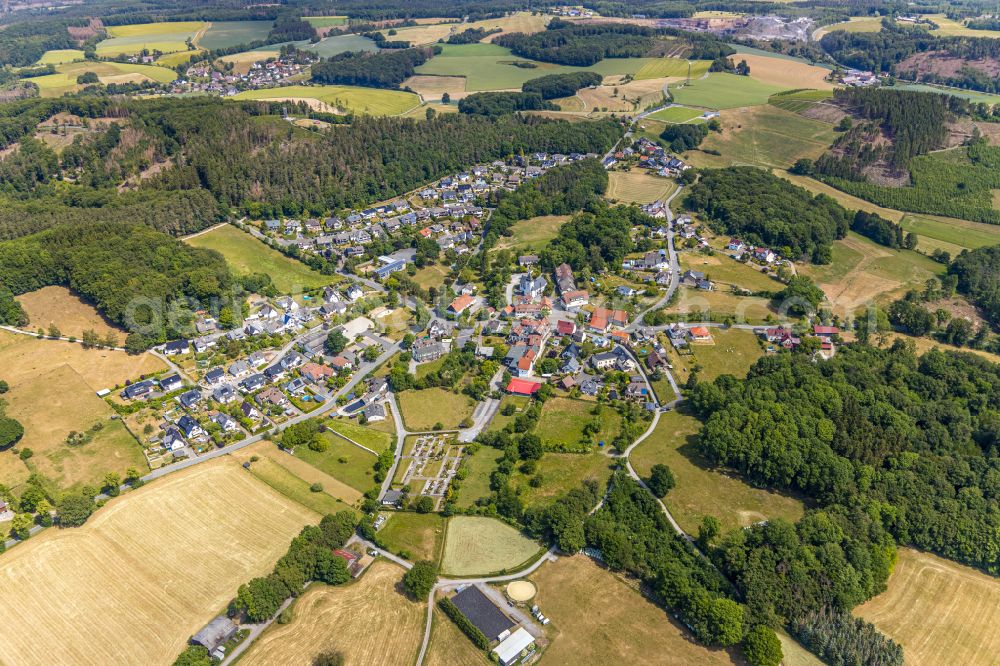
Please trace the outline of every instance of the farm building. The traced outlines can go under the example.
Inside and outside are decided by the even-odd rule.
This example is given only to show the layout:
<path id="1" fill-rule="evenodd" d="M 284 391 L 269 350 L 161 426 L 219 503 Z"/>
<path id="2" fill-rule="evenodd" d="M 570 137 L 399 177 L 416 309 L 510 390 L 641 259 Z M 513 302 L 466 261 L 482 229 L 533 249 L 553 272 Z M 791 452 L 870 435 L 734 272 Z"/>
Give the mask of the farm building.
<path id="1" fill-rule="evenodd" d="M 203 646 L 211 653 L 224 644 L 237 633 L 237 627 L 233 622 L 224 616 L 218 616 L 195 634 L 192 638 L 192 643 Z"/>
<path id="2" fill-rule="evenodd" d="M 539 389 L 541 385 L 540 383 L 516 378 L 512 378 L 506 388 L 506 392 L 513 394 L 529 396 L 535 394 Z"/>
<path id="3" fill-rule="evenodd" d="M 523 654 L 534 642 L 534 637 L 522 627 L 505 639 L 499 644 L 493 650 L 502 666 L 510 666 L 520 660 Z"/>
<path id="4" fill-rule="evenodd" d="M 470 585 L 451 598 L 451 600 L 463 615 L 491 641 L 502 640 L 508 637 L 514 624 L 476 585 Z"/>

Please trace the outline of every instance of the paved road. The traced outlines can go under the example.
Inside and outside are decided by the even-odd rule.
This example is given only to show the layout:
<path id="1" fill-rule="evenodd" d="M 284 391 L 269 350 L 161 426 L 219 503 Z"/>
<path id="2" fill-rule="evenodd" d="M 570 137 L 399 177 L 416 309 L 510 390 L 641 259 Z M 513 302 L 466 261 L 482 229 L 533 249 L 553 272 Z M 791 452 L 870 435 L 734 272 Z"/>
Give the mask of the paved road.
<path id="1" fill-rule="evenodd" d="M 400 410 L 394 392 L 387 393 L 387 399 L 390 404 L 397 436 L 397 438 L 393 464 L 387 474 L 382 484 L 379 497 L 380 501 L 389 489 L 401 460 L 403 454 L 405 439 L 408 434 L 403 423 Z"/>
<path id="2" fill-rule="evenodd" d="M 646 314 L 652 310 L 659 309 L 667 305 L 679 285 L 680 274 L 678 257 L 674 243 L 673 214 L 670 208 L 670 204 L 673 200 L 682 190 L 682 185 L 668 197 L 666 209 L 668 231 L 667 236 L 668 257 L 671 271 L 671 278 L 666 293 L 659 301 L 637 315 L 632 323 L 624 330 L 632 332 L 641 325 Z"/>

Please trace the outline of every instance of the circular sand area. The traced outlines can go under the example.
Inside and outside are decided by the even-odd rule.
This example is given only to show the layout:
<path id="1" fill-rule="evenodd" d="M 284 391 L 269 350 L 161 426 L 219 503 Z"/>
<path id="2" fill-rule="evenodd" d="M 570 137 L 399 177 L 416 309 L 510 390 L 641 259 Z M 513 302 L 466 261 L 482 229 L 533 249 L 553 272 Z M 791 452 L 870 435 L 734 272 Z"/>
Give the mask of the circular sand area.
<path id="1" fill-rule="evenodd" d="M 532 582 L 524 580 L 510 582 L 506 589 L 506 593 L 509 598 L 516 602 L 527 602 L 535 596 L 536 592 L 535 586 Z"/>

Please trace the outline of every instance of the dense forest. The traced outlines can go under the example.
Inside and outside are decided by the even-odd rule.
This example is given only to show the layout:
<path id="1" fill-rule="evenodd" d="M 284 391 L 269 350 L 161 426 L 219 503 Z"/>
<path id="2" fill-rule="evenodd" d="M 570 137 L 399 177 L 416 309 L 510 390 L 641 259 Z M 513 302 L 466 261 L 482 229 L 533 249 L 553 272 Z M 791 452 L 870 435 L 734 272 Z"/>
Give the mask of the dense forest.
<path id="1" fill-rule="evenodd" d="M 1000 92 L 1000 83 L 991 73 L 989 62 L 1000 60 L 1000 41 L 985 37 L 970 37 L 962 36 L 938 37 L 919 27 L 900 26 L 889 20 L 884 20 L 882 30 L 878 32 L 859 32 L 835 31 L 824 35 L 820 41 L 822 48 L 839 63 L 859 69 L 890 73 L 902 78 L 932 83 L 941 83 L 957 87 L 992 92 Z M 959 68 L 943 68 L 954 73 L 939 74 L 909 62 L 902 64 L 910 57 L 924 59 L 962 59 L 966 64 Z M 985 67 L 975 61 L 986 61 Z"/>
<path id="2" fill-rule="evenodd" d="M 180 335 L 180 327 L 188 323 L 195 308 L 208 307 L 218 310 L 233 293 L 235 285 L 226 263 L 218 253 L 194 248 L 141 224 L 97 222 L 84 225 L 62 224 L 36 234 L 0 243 L 0 290 L 5 288 L 18 295 L 51 285 L 65 285 L 93 304 L 102 314 L 130 331 L 126 344 L 129 349 L 138 350 Z"/>
<path id="3" fill-rule="evenodd" d="M 850 225 L 851 230 L 863 235 L 880 244 L 895 249 L 915 249 L 917 242 L 917 236 L 911 232 L 905 234 L 901 226 L 876 214 L 858 210 L 855 214 Z"/>
<path id="4" fill-rule="evenodd" d="M 996 574 L 1000 572 L 1000 422 L 994 407 L 1000 399 L 1000 367 L 974 354 L 932 350 L 919 357 L 908 343 L 898 341 L 888 350 L 859 344 L 841 345 L 833 359 L 817 365 L 805 354 L 785 354 L 761 358 L 743 381 L 725 377 L 695 387 L 690 401 L 706 421 L 700 437 L 700 450 L 713 463 L 733 468 L 756 485 L 792 490 L 805 494 L 831 514 L 844 538 L 857 539 L 863 547 L 844 549 L 854 557 L 855 575 L 837 578 L 846 588 L 833 599 L 815 599 L 836 606 L 848 606 L 877 591 L 888 573 L 887 546 L 880 534 L 884 530 L 900 544 L 913 545 Z M 788 619 L 801 610 L 783 590 L 796 583 L 775 581 L 752 588 L 766 597 L 759 603 Z M 743 571 L 749 560 L 742 554 L 726 566 L 730 571 Z M 742 549 L 753 532 L 733 537 Z M 820 586 L 816 593 L 829 594 L 831 589 Z"/>
<path id="5" fill-rule="evenodd" d="M 315 64 L 311 68 L 312 80 L 324 84 L 353 85 L 386 88 L 396 88 L 405 80 L 414 75 L 416 67 L 427 61 L 434 54 L 431 48 L 405 48 L 372 53 L 368 52 L 344 52 Z"/>
<path id="6" fill-rule="evenodd" d="M 540 254 L 542 264 L 548 271 L 565 262 L 578 271 L 585 269 L 598 273 L 620 266 L 626 254 L 633 251 L 635 244 L 631 236 L 632 226 L 648 225 L 651 219 L 634 206 L 609 206 L 603 202 L 595 202 L 589 210 L 579 213 L 559 228 L 558 234 Z"/>
<path id="7" fill-rule="evenodd" d="M 948 269 L 949 274 L 957 276 L 959 291 L 967 296 L 970 301 L 977 306 L 989 321 L 995 326 L 1000 326 L 1000 246 L 989 246 L 963 252 L 953 260 Z"/>
<path id="8" fill-rule="evenodd" d="M 651 50 L 654 43 L 653 32 L 649 29 L 627 24 L 580 24 L 554 19 L 549 24 L 547 30 L 535 34 L 513 33 L 503 34 L 494 39 L 494 43 L 511 49 L 513 53 L 524 58 L 573 66 L 591 66 L 605 58 L 641 57 Z"/>
<path id="9" fill-rule="evenodd" d="M 832 198 L 822 194 L 814 196 L 806 190 L 763 170 L 750 167 L 731 167 L 725 169 L 703 170 L 699 181 L 693 185 L 684 200 L 686 209 L 702 214 L 718 232 L 737 236 L 747 242 L 769 246 L 790 259 L 808 258 L 815 263 L 830 263 L 832 242 L 845 236 L 849 226 L 850 214 Z"/>
<path id="10" fill-rule="evenodd" d="M 482 92 L 469 95 L 459 101 L 458 108 L 460 113 L 493 117 L 529 110 L 558 110 L 558 106 L 550 102 L 545 101 L 539 93 L 527 92 Z"/>
<path id="11" fill-rule="evenodd" d="M 554 99 L 573 95 L 582 88 L 600 85 L 603 79 L 601 75 L 595 72 L 571 72 L 569 73 L 548 75 L 527 81 L 522 86 L 522 91 L 526 93 L 536 93 L 546 100 Z"/>
<path id="12" fill-rule="evenodd" d="M 604 153 L 622 134 L 621 126 L 612 120 L 572 123 L 533 117 L 506 116 L 495 120 L 463 114 L 442 114 L 430 120 L 358 117 L 328 133 L 305 132 L 266 114 L 277 112 L 273 105 L 204 99 L 108 102 L 79 110 L 116 117 L 120 128 L 88 133 L 75 140 L 58 159 L 45 145 L 26 142 L 31 147 L 3 163 L 0 176 L 0 238 L 14 238 L 63 221 L 80 222 L 98 220 L 144 221 L 168 233 L 188 233 L 220 221 L 235 207 L 254 217 L 315 214 L 385 199 L 470 165 L 534 151 Z M 20 112 L 11 116 L 11 135 L 25 135 L 40 121 L 39 116 L 61 108 L 48 101 L 16 104 Z M 153 163 L 163 167 L 155 176 L 139 179 L 135 176 Z M 129 176 L 136 182 L 135 190 L 119 192 L 116 186 Z"/>

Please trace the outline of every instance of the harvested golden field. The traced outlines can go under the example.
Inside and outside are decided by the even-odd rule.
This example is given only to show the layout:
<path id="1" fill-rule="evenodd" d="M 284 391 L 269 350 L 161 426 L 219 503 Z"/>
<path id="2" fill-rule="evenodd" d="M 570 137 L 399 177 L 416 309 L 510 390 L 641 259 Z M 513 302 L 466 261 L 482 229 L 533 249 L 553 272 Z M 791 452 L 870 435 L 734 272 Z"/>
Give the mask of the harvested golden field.
<path id="1" fill-rule="evenodd" d="M 90 349 L 84 349 L 80 344 L 54 340 L 41 340 L 34 337 L 16 334 L 0 330 L 0 365 L 3 377 L 13 387 L 19 380 L 33 377 L 64 364 L 73 368 L 93 391 L 123 385 L 125 380 L 165 370 L 166 366 L 161 360 L 151 354 L 129 355 L 121 351 Z"/>
<path id="2" fill-rule="evenodd" d="M 421 642 L 425 611 L 425 604 L 411 601 L 398 590 L 404 571 L 400 566 L 379 559 L 356 582 L 336 587 L 315 584 L 294 603 L 294 621 L 285 625 L 274 624 L 257 640 L 240 661 L 242 666 L 282 664 L 308 666 L 318 653 L 334 650 L 342 653 L 347 664 L 377 664 L 410 666 L 414 661 Z"/>
<path id="3" fill-rule="evenodd" d="M 0 556 L 0 626 L 5 627 L 5 638 L 0 644 L 0 662 L 11 664 L 53 663 L 98 664 L 170 663 L 183 648 L 189 637 L 217 614 L 235 594 L 240 583 L 268 572 L 303 525 L 316 522 L 318 516 L 272 492 L 230 460 L 217 460 L 168 476 L 111 502 L 80 528 L 46 531 Z"/>
<path id="4" fill-rule="evenodd" d="M 480 666 L 491 663 L 487 660 L 483 651 L 476 648 L 465 634 L 439 609 L 435 608 L 433 612 L 433 622 L 430 643 L 423 663 L 427 666 Z"/>
<path id="5" fill-rule="evenodd" d="M 666 198 L 678 187 L 673 179 L 665 178 L 653 174 L 645 170 L 635 170 L 631 171 L 609 171 L 609 184 L 605 197 L 610 200 L 628 203 L 649 203 Z"/>
<path id="6" fill-rule="evenodd" d="M 420 95 L 425 101 L 432 100 L 440 100 L 444 93 L 448 93 L 452 101 L 457 101 L 468 94 L 465 90 L 466 77 L 454 76 L 414 75 L 403 82 L 402 87 L 408 87 Z"/>
<path id="7" fill-rule="evenodd" d="M 560 101 L 561 108 L 564 101 L 576 99 L 580 101 L 582 106 L 580 110 L 589 112 L 600 111 L 637 111 L 663 99 L 664 86 L 676 78 L 656 78 L 632 81 L 628 83 L 620 84 L 613 82 L 622 77 L 606 77 L 606 84 L 592 88 L 585 88 L 578 91 L 577 95 Z"/>
<path id="8" fill-rule="evenodd" d="M 834 84 L 824 79 L 830 74 L 831 70 L 801 62 L 761 55 L 737 53 L 729 58 L 735 63 L 745 60 L 750 68 L 750 77 L 766 84 L 781 86 L 791 89 L 809 88 L 827 90 L 833 90 Z"/>
<path id="9" fill-rule="evenodd" d="M 53 323 L 58 327 L 62 335 L 80 337 L 84 330 L 91 329 L 103 337 L 109 333 L 114 333 L 121 342 L 124 338 L 124 332 L 102 317 L 93 306 L 85 302 L 66 288 L 61 286 L 49 286 L 35 291 L 20 295 L 16 299 L 22 306 L 29 318 L 29 328 L 47 328 Z"/>
<path id="10" fill-rule="evenodd" d="M 618 576 L 600 566 L 583 554 L 544 563 L 530 578 L 539 587 L 535 601 L 552 622 L 546 628 L 546 634 L 552 642 L 544 654 L 543 664 L 561 665 L 594 664 L 635 664 L 655 661 L 675 666 L 743 663 L 725 651 L 701 646 L 661 608 L 652 603 Z M 594 603 L 599 603 L 599 612 L 594 611 Z"/>
<path id="11" fill-rule="evenodd" d="M 996 632 L 995 621 L 1000 613 L 1000 581 L 975 570 L 923 552 L 902 548 L 885 592 L 855 609 L 855 614 L 875 624 L 878 629 L 903 646 L 906 663 L 916 666 L 931 666 L 955 664 L 976 665 L 994 664 L 1000 649 L 1000 632 Z"/>

